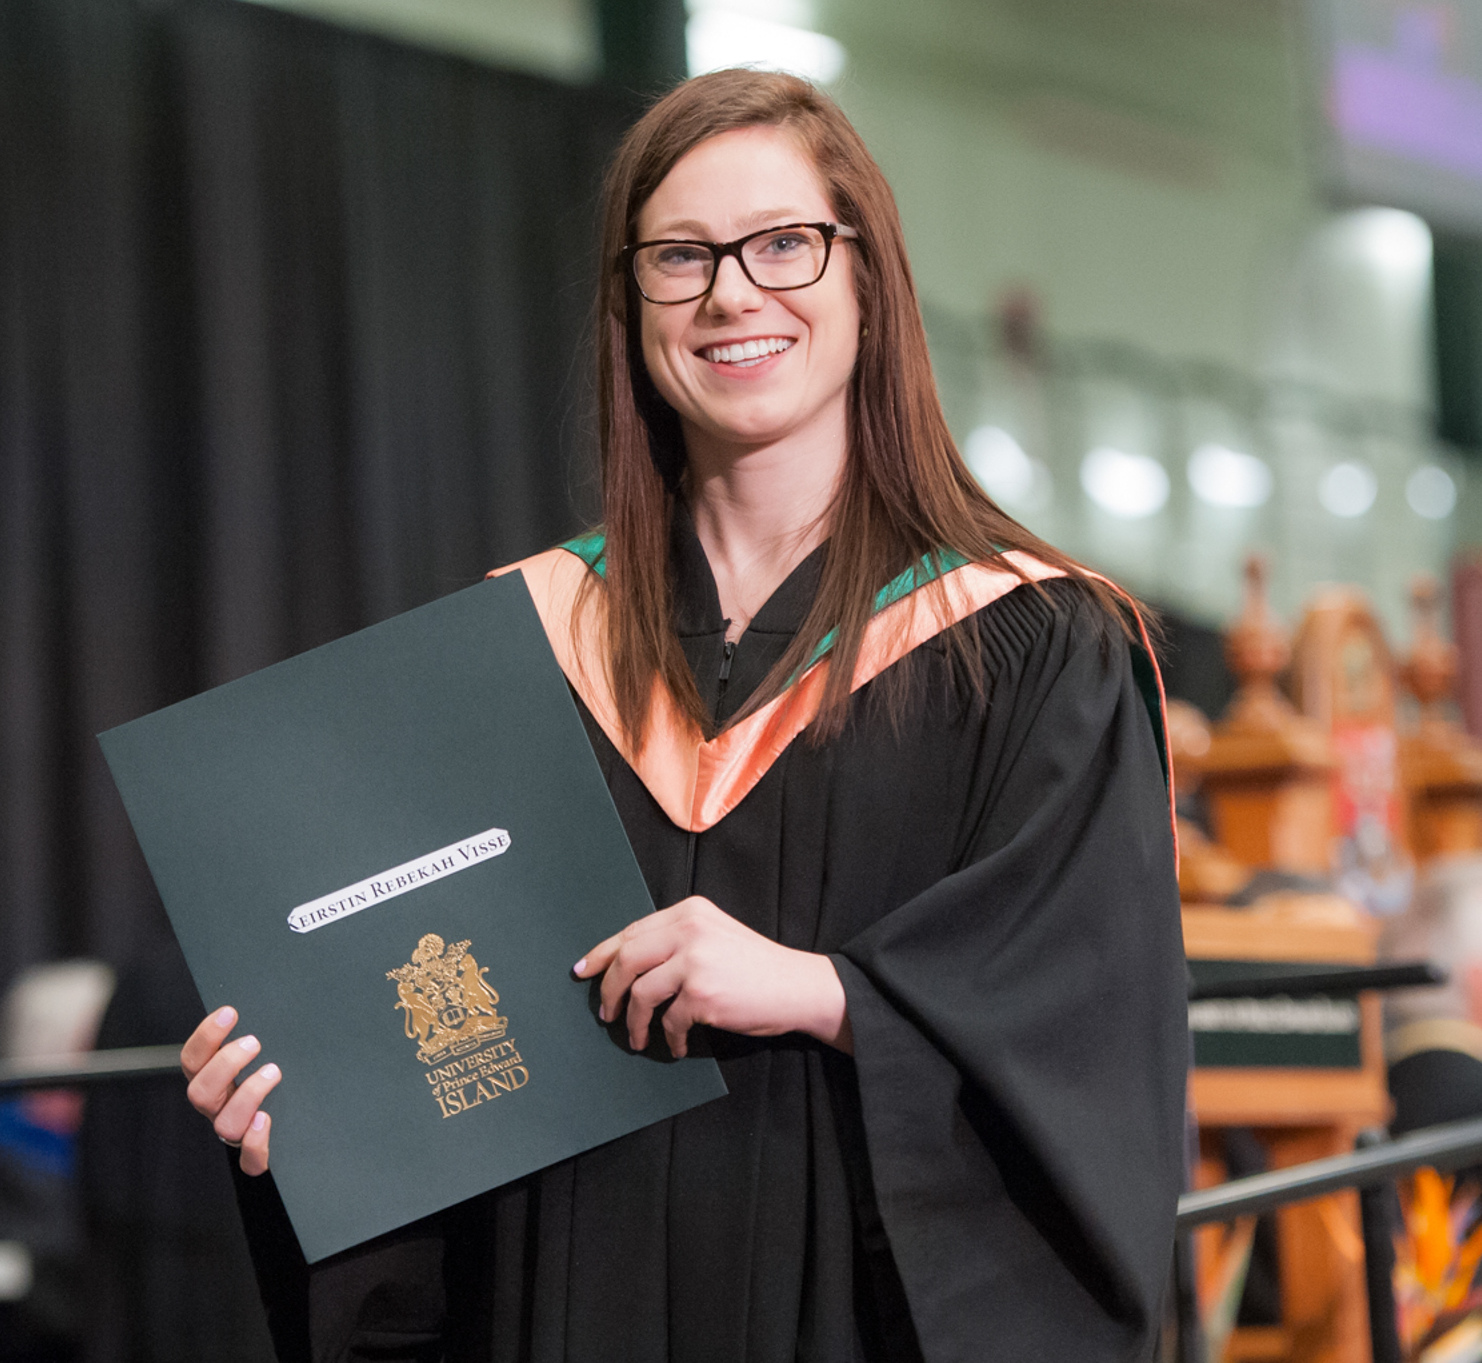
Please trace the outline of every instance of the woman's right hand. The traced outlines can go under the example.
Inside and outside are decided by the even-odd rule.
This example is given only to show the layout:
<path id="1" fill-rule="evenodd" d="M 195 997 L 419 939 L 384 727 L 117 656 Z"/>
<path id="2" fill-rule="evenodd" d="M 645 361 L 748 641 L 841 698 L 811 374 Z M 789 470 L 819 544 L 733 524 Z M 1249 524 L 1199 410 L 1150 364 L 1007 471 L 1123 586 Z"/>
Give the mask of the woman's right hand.
<path id="1" fill-rule="evenodd" d="M 224 1006 L 211 1014 L 197 1027 L 181 1051 L 181 1065 L 188 1082 L 187 1095 L 193 1107 L 211 1121 L 217 1136 L 226 1143 L 240 1148 L 242 1172 L 256 1177 L 268 1169 L 270 1118 L 259 1106 L 282 1077 L 278 1065 L 268 1062 L 236 1086 L 235 1079 L 262 1049 L 257 1039 L 250 1035 L 222 1045 L 237 1021 L 236 1009 Z"/>

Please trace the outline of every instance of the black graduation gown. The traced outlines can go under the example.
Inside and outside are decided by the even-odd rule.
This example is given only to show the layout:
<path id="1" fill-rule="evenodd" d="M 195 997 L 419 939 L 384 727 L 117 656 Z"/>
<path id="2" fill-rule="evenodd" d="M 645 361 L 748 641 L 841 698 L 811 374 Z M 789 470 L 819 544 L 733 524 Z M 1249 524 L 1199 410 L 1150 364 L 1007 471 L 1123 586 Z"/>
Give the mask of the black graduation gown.
<path id="1" fill-rule="evenodd" d="M 699 894 L 785 946 L 830 953 L 846 989 L 856 1058 L 796 1035 L 761 1040 L 708 1032 L 730 1094 L 305 1271 L 293 1259 L 269 1180 L 238 1180 L 283 1356 L 322 1359 L 442 1358 L 492 1363 L 822 1363 L 894 1360 L 1144 1360 L 1151 1355 L 1170 1265 L 1174 1206 L 1181 1185 L 1186 1041 L 1185 978 L 1167 798 L 1150 716 L 1136 687 L 1127 646 L 1077 583 L 1017 588 L 972 617 L 988 672 L 986 700 L 953 688 L 939 642 L 910 655 L 914 701 L 897 727 L 866 686 L 854 694 L 847 732 L 823 746 L 796 739 L 734 811 L 698 836 L 672 824 L 588 715 L 587 730 L 657 905 Z M 801 625 L 816 589 L 822 550 L 800 566 L 758 613 L 727 662 L 719 600 L 700 545 L 683 517 L 675 532 L 678 632 L 704 698 L 722 721 L 744 702 Z"/>

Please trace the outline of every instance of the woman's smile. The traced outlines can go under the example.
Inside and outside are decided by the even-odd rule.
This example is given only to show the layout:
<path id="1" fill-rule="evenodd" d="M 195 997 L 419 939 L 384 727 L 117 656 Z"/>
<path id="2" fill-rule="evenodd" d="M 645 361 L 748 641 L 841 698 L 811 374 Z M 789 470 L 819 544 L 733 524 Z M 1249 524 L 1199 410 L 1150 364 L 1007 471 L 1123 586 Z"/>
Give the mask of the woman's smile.
<path id="1" fill-rule="evenodd" d="M 750 338 L 706 346 L 700 353 L 702 357 L 722 370 L 755 369 L 774 355 L 781 355 L 796 343 L 793 337 L 774 337 Z"/>

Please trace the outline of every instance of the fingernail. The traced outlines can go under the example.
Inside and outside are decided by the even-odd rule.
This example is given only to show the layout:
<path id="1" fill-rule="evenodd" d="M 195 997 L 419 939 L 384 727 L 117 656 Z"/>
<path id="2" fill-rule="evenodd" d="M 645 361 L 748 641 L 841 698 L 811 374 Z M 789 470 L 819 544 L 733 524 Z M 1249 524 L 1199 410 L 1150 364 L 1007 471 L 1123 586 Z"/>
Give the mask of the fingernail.
<path id="1" fill-rule="evenodd" d="M 216 1014 L 214 1019 L 217 1025 L 223 1027 L 229 1027 L 236 1020 L 236 1014 L 234 1009 L 230 1007 L 223 1007 Z"/>
<path id="2" fill-rule="evenodd" d="M 586 965 L 586 958 L 584 957 L 572 967 L 573 974 L 580 976 L 585 971 Z"/>
<path id="3" fill-rule="evenodd" d="M 268 1080 L 276 1080 L 281 1077 L 281 1071 L 275 1063 L 271 1062 L 263 1066 L 260 1072 L 261 1076 Z"/>
<path id="4" fill-rule="evenodd" d="M 240 1039 L 237 1043 L 241 1049 L 250 1054 L 256 1053 L 260 1048 L 260 1043 L 255 1036 L 250 1035 Z"/>
<path id="5" fill-rule="evenodd" d="M 598 1015 L 599 1021 L 606 1023 L 608 1019 L 605 1005 L 599 1006 Z"/>
<path id="6" fill-rule="evenodd" d="M 261 1131 L 265 1126 L 267 1122 L 267 1114 L 260 1110 L 254 1114 L 251 1123 L 251 1128 L 255 1131 Z"/>

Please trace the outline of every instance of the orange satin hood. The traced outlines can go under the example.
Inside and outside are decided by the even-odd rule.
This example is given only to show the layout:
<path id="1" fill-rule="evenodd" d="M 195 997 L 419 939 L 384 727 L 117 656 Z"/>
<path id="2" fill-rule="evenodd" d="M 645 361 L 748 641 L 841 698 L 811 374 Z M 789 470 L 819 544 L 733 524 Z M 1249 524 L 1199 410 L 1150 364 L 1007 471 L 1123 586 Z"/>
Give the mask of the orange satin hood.
<path id="1" fill-rule="evenodd" d="M 606 671 L 600 608 L 576 612 L 577 596 L 591 568 L 577 553 L 559 547 L 490 573 L 490 577 L 521 570 L 561 669 L 600 727 L 670 819 L 680 828 L 699 833 L 715 825 L 742 801 L 781 754 L 817 715 L 831 661 L 827 655 L 809 667 L 792 687 L 758 711 L 707 740 L 677 708 L 663 683 L 656 681 L 648 733 L 642 748 L 635 751 L 621 726 Z M 1023 573 L 1022 577 L 1008 568 L 966 563 L 939 576 L 943 592 L 912 591 L 879 610 L 868 625 L 850 687 L 855 691 L 923 643 L 1024 583 L 1065 576 L 1064 572 L 1017 551 L 1003 556 Z"/>

